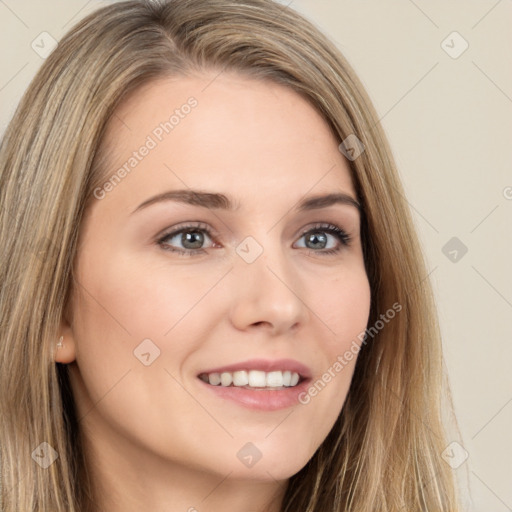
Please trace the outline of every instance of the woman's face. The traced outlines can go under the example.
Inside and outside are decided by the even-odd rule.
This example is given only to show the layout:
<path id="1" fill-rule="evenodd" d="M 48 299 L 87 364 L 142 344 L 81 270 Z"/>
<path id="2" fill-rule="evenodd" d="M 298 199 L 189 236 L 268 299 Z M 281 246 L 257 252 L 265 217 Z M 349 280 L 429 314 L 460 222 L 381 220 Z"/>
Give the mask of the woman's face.
<path id="1" fill-rule="evenodd" d="M 304 99 L 286 87 L 226 73 L 156 81 L 133 93 L 117 110 L 107 129 L 108 176 L 87 212 L 82 228 L 76 268 L 77 282 L 72 299 L 72 326 L 63 323 L 64 345 L 56 359 L 70 364 L 70 376 L 81 427 L 97 467 L 144 468 L 147 474 L 173 467 L 242 479 L 283 480 L 298 472 L 313 455 L 331 429 L 345 401 L 357 357 L 336 365 L 368 324 L 370 291 L 362 254 L 359 211 L 347 198 L 356 198 L 347 163 L 325 121 Z M 308 200 L 340 193 L 340 201 Z"/>

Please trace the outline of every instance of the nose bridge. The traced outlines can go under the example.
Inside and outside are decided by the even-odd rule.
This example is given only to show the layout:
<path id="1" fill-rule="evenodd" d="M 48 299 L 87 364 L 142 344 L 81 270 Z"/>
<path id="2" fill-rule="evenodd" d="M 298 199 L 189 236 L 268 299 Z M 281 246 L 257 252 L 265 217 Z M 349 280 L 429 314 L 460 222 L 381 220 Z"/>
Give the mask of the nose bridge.
<path id="1" fill-rule="evenodd" d="M 277 235 L 277 229 L 268 233 L 262 230 L 254 236 L 249 235 L 237 246 L 236 250 L 238 258 L 235 267 L 241 276 L 255 284 L 261 283 L 273 288 L 278 288 L 285 287 L 281 280 L 288 281 L 284 278 L 294 273 L 286 249 Z M 280 281 L 275 274 L 281 278 Z"/>
<path id="2" fill-rule="evenodd" d="M 278 238 L 272 234 L 264 233 L 258 236 L 259 240 L 251 236 L 246 237 L 237 247 L 234 268 L 235 285 L 236 291 L 233 295 L 233 321 L 240 329 L 255 323 L 264 323 L 271 324 L 274 329 L 280 331 L 288 329 L 305 320 L 306 309 L 301 297 L 300 280 L 293 267 L 289 254 Z"/>

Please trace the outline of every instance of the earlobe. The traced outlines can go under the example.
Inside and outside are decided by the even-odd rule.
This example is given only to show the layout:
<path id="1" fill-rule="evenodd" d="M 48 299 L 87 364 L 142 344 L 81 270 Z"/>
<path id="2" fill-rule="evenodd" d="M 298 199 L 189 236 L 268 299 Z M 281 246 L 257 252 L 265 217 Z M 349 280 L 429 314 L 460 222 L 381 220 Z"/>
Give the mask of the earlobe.
<path id="1" fill-rule="evenodd" d="M 59 338 L 54 342 L 54 358 L 55 362 L 66 364 L 70 363 L 74 361 L 76 357 L 75 344 L 73 333 L 69 327 L 65 327 L 67 328 L 61 329 L 61 334 Z"/>

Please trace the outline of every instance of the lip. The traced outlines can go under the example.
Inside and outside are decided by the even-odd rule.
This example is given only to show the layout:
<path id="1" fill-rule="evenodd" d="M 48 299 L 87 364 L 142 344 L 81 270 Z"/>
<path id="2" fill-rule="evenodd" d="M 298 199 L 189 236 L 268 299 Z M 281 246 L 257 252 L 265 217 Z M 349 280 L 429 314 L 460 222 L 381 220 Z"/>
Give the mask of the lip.
<path id="1" fill-rule="evenodd" d="M 308 367 L 292 359 L 269 360 L 259 359 L 254 359 L 225 366 L 208 369 L 200 372 L 197 377 L 199 384 L 204 387 L 207 392 L 211 393 L 217 398 L 231 401 L 245 408 L 262 411 L 274 411 L 294 406 L 300 403 L 299 396 L 308 389 L 311 379 L 311 372 Z M 200 379 L 199 375 L 206 373 L 216 373 L 240 371 L 261 370 L 267 372 L 281 370 L 299 373 L 301 379 L 296 386 L 280 389 L 249 389 L 233 386 L 228 387 L 211 385 Z"/>
<path id="2" fill-rule="evenodd" d="M 301 378 L 306 379 L 311 379 L 311 371 L 307 366 L 295 360 L 291 359 L 267 360 L 269 359 L 252 359 L 224 366 L 202 370 L 197 376 L 205 373 L 209 374 L 214 373 L 231 372 L 244 370 L 248 371 L 253 370 L 261 370 L 267 372 L 282 370 L 298 373 Z"/>
<path id="3" fill-rule="evenodd" d="M 234 386 L 226 387 L 219 385 L 215 386 L 207 383 L 198 378 L 199 384 L 218 398 L 230 400 L 246 408 L 263 411 L 274 411 L 298 405 L 300 403 L 299 396 L 307 390 L 311 379 L 307 378 L 293 387 L 275 390 L 262 388 L 253 390 Z"/>

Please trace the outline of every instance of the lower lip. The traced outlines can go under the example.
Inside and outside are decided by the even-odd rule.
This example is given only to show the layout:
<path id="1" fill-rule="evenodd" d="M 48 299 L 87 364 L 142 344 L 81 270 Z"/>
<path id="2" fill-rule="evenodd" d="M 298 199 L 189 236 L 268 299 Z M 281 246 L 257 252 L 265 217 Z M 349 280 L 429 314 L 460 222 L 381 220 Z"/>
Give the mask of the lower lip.
<path id="1" fill-rule="evenodd" d="M 271 411 L 283 409 L 299 404 L 299 395 L 307 390 L 310 379 L 306 379 L 297 385 L 293 387 L 275 390 L 271 389 L 256 389 L 252 390 L 241 387 L 230 386 L 226 387 L 219 385 L 215 386 L 208 384 L 200 379 L 198 379 L 200 383 L 217 396 L 229 400 L 233 401 L 246 408 L 265 411 Z"/>

